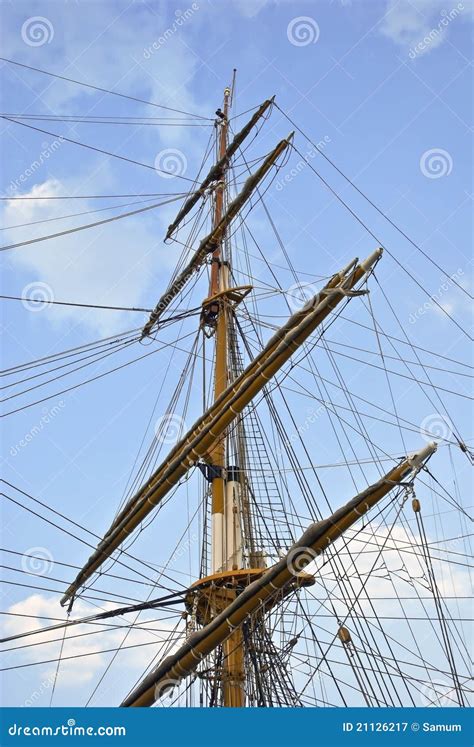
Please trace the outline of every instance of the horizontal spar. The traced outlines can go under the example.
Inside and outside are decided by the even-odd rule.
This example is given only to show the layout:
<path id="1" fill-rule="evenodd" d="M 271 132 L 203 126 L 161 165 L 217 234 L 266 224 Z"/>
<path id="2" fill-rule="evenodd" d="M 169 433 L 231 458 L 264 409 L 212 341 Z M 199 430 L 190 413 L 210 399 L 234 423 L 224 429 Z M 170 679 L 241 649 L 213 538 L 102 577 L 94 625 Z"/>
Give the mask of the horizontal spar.
<path id="1" fill-rule="evenodd" d="M 273 103 L 274 97 L 263 102 L 248 122 L 235 136 L 233 140 L 229 145 L 223 157 L 218 160 L 210 170 L 206 177 L 201 183 L 198 189 L 189 196 L 178 213 L 174 221 L 168 228 L 165 241 L 169 239 L 180 223 L 204 194 L 205 190 L 210 186 L 213 181 L 216 181 L 222 177 L 223 171 L 229 161 L 257 123 L 266 111 Z"/>
<path id="2" fill-rule="evenodd" d="M 381 255 L 380 248 L 359 265 L 356 259 L 330 280 L 324 289 L 303 308 L 291 316 L 286 323 L 273 336 L 261 352 L 203 415 L 178 443 L 146 483 L 121 511 L 91 557 L 62 597 L 61 604 L 65 604 L 83 584 L 122 543 L 130 534 L 200 459 L 206 460 L 213 445 L 231 423 L 264 387 L 344 298 L 352 295 L 354 286 L 368 276 Z"/>
<path id="3" fill-rule="evenodd" d="M 121 705 L 127 707 L 149 707 L 167 691 L 196 670 L 200 662 L 228 638 L 232 632 L 255 612 L 263 608 L 283 589 L 297 580 L 300 572 L 395 487 L 408 478 L 412 479 L 437 448 L 435 443 L 430 443 L 418 452 L 405 458 L 401 464 L 391 470 L 379 481 L 365 490 L 325 520 L 313 523 L 283 558 L 243 590 L 241 594 L 208 624 L 190 636 L 183 646 L 153 669 L 124 701 Z"/>
<path id="4" fill-rule="evenodd" d="M 257 171 L 248 177 L 241 191 L 228 206 L 226 211 L 219 222 L 213 229 L 201 242 L 186 266 L 174 280 L 159 300 L 142 332 L 142 338 L 148 336 L 164 310 L 169 306 L 172 301 L 182 290 L 194 273 L 203 263 L 208 255 L 213 252 L 218 244 L 223 238 L 228 227 L 247 201 L 278 158 L 289 147 L 293 134 L 292 132 L 287 138 L 281 141 L 265 159 Z"/>

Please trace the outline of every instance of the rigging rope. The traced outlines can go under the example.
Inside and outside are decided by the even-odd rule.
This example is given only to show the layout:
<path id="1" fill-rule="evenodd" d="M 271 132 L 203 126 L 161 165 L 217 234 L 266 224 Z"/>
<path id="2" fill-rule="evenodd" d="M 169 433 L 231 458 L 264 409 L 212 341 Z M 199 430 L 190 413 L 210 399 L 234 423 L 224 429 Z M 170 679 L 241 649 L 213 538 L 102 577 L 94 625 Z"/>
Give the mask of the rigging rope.
<path id="1" fill-rule="evenodd" d="M 154 102 L 142 99 L 98 86 L 80 81 L 64 76 L 53 73 L 40 68 L 24 64 L 5 57 L 0 57 L 1 61 L 50 76 L 59 79 L 108 94 L 142 103 L 174 112 L 213 122 L 211 118 L 195 115 L 185 111 L 173 108 Z"/>
<path id="2" fill-rule="evenodd" d="M 444 276 L 450 280 L 464 293 L 470 298 L 473 299 L 472 295 L 450 275 L 426 252 L 415 242 L 383 211 L 348 177 L 343 172 L 329 157 L 322 149 L 318 147 L 289 116 L 279 105 L 275 103 L 276 107 L 288 120 L 318 152 L 357 192 L 384 218 L 388 221 L 390 225 L 398 231 L 402 236 L 440 271 Z"/>

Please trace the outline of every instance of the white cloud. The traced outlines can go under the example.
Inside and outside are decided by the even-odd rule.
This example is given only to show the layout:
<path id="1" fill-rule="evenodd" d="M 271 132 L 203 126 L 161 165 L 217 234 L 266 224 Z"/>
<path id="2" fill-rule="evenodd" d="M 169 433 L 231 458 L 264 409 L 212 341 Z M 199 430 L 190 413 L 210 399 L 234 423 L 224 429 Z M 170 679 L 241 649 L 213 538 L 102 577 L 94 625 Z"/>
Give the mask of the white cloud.
<path id="1" fill-rule="evenodd" d="M 63 706 L 65 700 L 74 705 L 82 704 L 92 690 L 95 680 L 104 670 L 112 654 L 101 654 L 97 652 L 118 647 L 122 642 L 127 630 L 83 624 L 68 629 L 63 650 L 63 657 L 82 657 L 62 660 L 57 680 L 57 701 Z M 131 630 L 124 645 L 139 647 L 122 650 L 116 670 L 120 670 L 120 678 L 113 690 L 105 683 L 96 703 L 114 706 L 149 664 L 153 657 L 161 654 L 162 644 L 174 627 L 163 621 L 155 622 L 158 613 L 150 611 L 141 614 L 137 628 Z M 9 607 L 10 617 L 5 618 L 1 628 L 2 638 L 45 627 L 54 623 L 44 618 L 66 619 L 66 611 L 59 606 L 58 598 L 40 594 L 34 594 Z M 31 662 L 39 662 L 58 658 L 64 628 L 3 644 L 4 648 L 33 643 L 40 644 L 9 653 L 5 666 L 13 666 Z M 28 671 L 28 687 L 24 705 L 47 705 L 56 671 L 56 663 L 32 666 Z M 112 609 L 118 605 L 103 602 L 99 610 L 77 599 L 74 606 L 73 619 Z M 135 614 L 106 620 L 107 625 L 126 625 L 132 622 Z M 74 638 L 81 633 L 98 633 Z"/>
<path id="2" fill-rule="evenodd" d="M 417 635 L 417 643 L 429 663 L 445 671 L 446 661 L 429 622 L 430 613 L 436 629 L 436 610 L 431 596 L 425 562 L 421 553 L 422 541 L 418 534 L 398 524 L 390 530 L 386 527 L 371 525 L 362 530 L 355 529 L 348 532 L 351 559 L 340 540 L 334 547 L 350 579 L 351 599 L 341 597 L 340 576 L 337 583 L 329 568 L 315 575 L 318 583 L 315 593 L 314 618 L 318 622 L 318 603 L 343 620 L 351 607 L 353 595 L 361 595 L 360 607 L 369 618 L 374 617 L 373 605 L 382 621 L 383 630 L 391 636 L 396 653 L 395 641 L 399 640 L 404 660 L 409 660 L 409 655 L 403 647 L 412 645 L 410 630 L 403 620 L 400 603 L 407 617 L 423 617 L 423 622 L 411 624 Z M 91 625 L 82 625 L 69 629 L 63 653 L 63 657 L 93 654 L 61 662 L 55 703 L 63 705 L 67 702 L 76 705 L 83 703 L 107 665 L 111 655 L 95 653 L 121 644 L 125 630 L 102 630 L 100 634 L 75 639 L 69 636 L 98 630 Z M 178 641 L 165 651 L 159 647 L 172 630 L 176 620 L 150 623 L 157 615 L 156 611 L 147 611 L 140 616 L 140 629 L 135 628 L 128 636 L 125 645 L 130 646 L 156 640 L 153 644 L 124 650 L 115 666 L 113 680 L 105 681 L 92 705 L 117 705 L 132 683 L 138 679 L 154 657 L 159 660 L 176 648 Z M 444 557 L 442 548 L 452 552 L 451 559 L 458 559 L 455 553 L 462 552 L 462 539 L 434 545 L 433 538 L 428 535 L 437 585 L 455 619 L 469 610 L 469 575 L 462 567 L 435 559 Z M 1 631 L 2 637 L 16 634 L 43 627 L 49 623 L 44 617 L 66 619 L 66 612 L 59 606 L 57 597 L 43 594 L 33 594 L 7 608 L 13 616 L 3 618 Z M 63 630 L 58 630 L 7 644 L 13 646 L 32 642 L 45 644 L 10 653 L 6 666 L 57 658 Z M 54 663 L 28 669 L 28 688 L 22 687 L 26 705 L 47 705 L 56 668 Z M 74 606 L 73 619 L 100 611 L 78 599 Z M 130 624 L 135 618 L 131 615 L 106 621 L 112 624 Z M 164 631 L 151 633 L 141 628 L 148 626 Z M 111 609 L 116 605 L 102 602 L 101 609 Z M 356 632 L 349 621 L 347 625 L 352 631 L 358 644 Z M 424 599 L 424 607 L 417 598 L 417 590 Z M 369 580 L 362 590 L 362 585 L 369 574 Z M 403 671 L 411 671 L 407 663 Z M 415 657 L 413 664 L 419 663 Z"/>
<path id="3" fill-rule="evenodd" d="M 199 57 L 187 43 L 199 23 L 199 9 L 188 15 L 183 23 L 173 12 L 160 10 L 156 4 L 102 3 L 87 5 L 87 23 L 84 22 L 84 4 L 45 3 L 43 13 L 54 27 L 54 37 L 50 43 L 40 47 L 41 63 L 38 62 L 38 50 L 25 44 L 21 34 L 21 24 L 28 15 L 28 2 L 11 9 L 11 32 L 4 38 L 4 55 L 51 71 L 61 75 L 167 105 L 199 113 L 204 105 L 193 94 L 192 78 L 200 63 Z M 41 90 L 40 101 L 35 104 L 57 111 L 77 113 L 79 102 L 84 105 L 83 114 L 93 105 L 93 113 L 107 112 L 108 107 L 120 105 L 120 99 L 68 82 L 40 76 L 17 68 L 16 72 L 37 90 Z M 166 40 L 147 60 L 144 50 L 166 34 Z M 137 114 L 143 113 L 143 104 L 130 102 Z M 161 110 L 146 107 L 147 114 L 154 115 Z M 34 10 L 34 4 L 29 4 L 29 10 Z"/>
<path id="4" fill-rule="evenodd" d="M 413 596 L 413 601 L 403 601 L 403 608 L 417 615 L 424 614 L 416 595 L 417 589 L 421 596 L 432 599 L 424 604 L 435 616 L 435 610 L 431 595 L 425 562 L 420 551 L 424 544 L 422 539 L 417 532 L 398 524 L 390 529 L 385 526 L 369 526 L 359 534 L 356 530 L 347 532 L 351 538 L 348 546 L 354 565 L 350 561 L 347 551 L 340 540 L 335 546 L 334 552 L 339 552 L 344 566 L 349 569 L 351 576 L 351 586 L 355 595 L 361 593 L 361 606 L 369 616 L 372 614 L 369 599 L 375 604 L 379 616 L 400 616 L 400 604 L 397 599 L 397 593 L 400 597 Z M 469 574 L 460 567 L 442 561 L 443 549 L 456 552 L 462 550 L 460 542 L 453 541 L 445 546 L 439 544 L 435 553 L 431 550 L 433 557 L 433 567 L 437 585 L 442 596 L 446 596 L 448 605 L 453 611 L 453 616 L 458 617 L 458 606 L 463 604 L 462 597 L 466 596 L 472 586 Z M 334 608 L 343 618 L 349 606 L 345 600 L 334 601 Z M 338 585 L 330 586 L 336 596 L 339 592 Z M 435 541 L 429 534 L 426 539 L 430 545 Z M 454 603 L 449 599 L 458 596 L 460 600 Z M 452 559 L 457 557 L 448 555 Z M 375 602 L 378 597 L 381 601 Z"/>
<path id="5" fill-rule="evenodd" d="M 460 19 L 469 17 L 472 3 L 468 0 L 464 3 L 455 3 L 448 5 L 442 0 L 388 0 L 384 16 L 379 28 L 381 33 L 402 48 L 412 48 L 428 39 L 430 41 L 424 44 L 423 51 L 430 51 L 441 45 L 445 41 L 451 23 L 458 23 Z"/>
<path id="6" fill-rule="evenodd" d="M 202 59 L 195 39 L 208 28 L 212 5 L 185 2 L 177 12 L 168 6 L 143 3 L 97 3 L 88 8 L 87 23 L 83 23 L 84 4 L 46 2 L 42 13 L 54 26 L 54 38 L 40 47 L 27 46 L 21 35 L 22 23 L 33 13 L 34 5 L 27 2 L 11 7 L 10 33 L 5 36 L 4 55 L 64 76 L 204 116 L 212 116 L 220 100 L 223 84 L 216 71 L 216 99 L 210 89 L 204 98 L 194 76 L 203 68 L 211 71 L 217 64 Z M 14 267 L 23 273 L 16 291 L 34 281 L 50 285 L 54 299 L 84 303 L 152 307 L 166 285 L 179 252 L 162 246 L 163 234 L 177 211 L 178 203 L 149 213 L 8 252 Z M 40 171 L 30 167 L 48 138 L 13 124 L 8 126 L 13 136 L 31 134 L 31 151 L 19 150 L 21 168 L 35 173 L 19 185 L 22 196 L 75 193 L 88 194 L 138 192 L 140 187 L 125 188 L 123 178 L 117 178 L 117 161 L 100 155 L 87 173 L 81 163 L 89 163 L 90 153 L 66 142 L 47 155 Z M 9 74 L 26 82 L 18 85 L 28 111 L 61 114 L 134 114 L 145 116 L 172 116 L 172 112 L 123 99 L 20 68 L 8 67 Z M 40 127 L 153 164 L 158 154 L 169 148 L 180 148 L 187 162 L 186 178 L 195 175 L 202 152 L 207 144 L 208 131 L 177 127 L 144 127 L 128 141 L 128 128 L 114 129 L 126 138 L 120 148 L 104 143 L 105 128 L 81 130 L 80 135 L 64 123 L 39 123 Z M 141 325 L 147 315 L 81 310 L 50 306 L 34 317 L 59 325 L 77 322 L 103 336 Z M 104 202 L 11 202 L 3 208 L 3 225 L 46 220 L 64 214 L 104 207 Z M 112 211 L 2 232 L 2 244 L 14 243 L 115 215 Z M 186 191 L 190 182 L 161 180 L 157 174 L 155 187 L 144 191 Z M 267 1 L 244 4 L 256 13 Z M 132 177 L 137 177 L 137 167 L 130 166 Z M 14 172 L 13 181 L 21 175 Z"/>
<path id="7" fill-rule="evenodd" d="M 184 5 L 181 12 L 145 3 L 96 3 L 87 7 L 87 23 L 84 22 L 84 4 L 46 2 L 41 11 L 54 27 L 54 38 L 40 47 L 31 47 L 22 39 L 21 28 L 28 16 L 36 15 L 34 4 L 26 2 L 10 7 L 10 32 L 4 39 L 5 56 L 72 78 L 186 111 L 208 116 L 215 112 L 216 102 L 195 95 L 194 76 L 204 63 L 194 48 L 194 37 L 208 21 L 207 7 L 191 2 Z M 164 232 L 177 210 L 177 203 L 168 207 L 67 236 L 20 248 L 7 253 L 14 267 L 22 272 L 21 287 L 35 281 L 50 285 L 55 299 L 83 303 L 152 307 L 166 285 L 178 253 L 164 249 L 162 242 Z M 115 162 L 101 155 L 87 173 L 81 165 L 86 152 L 66 142 L 47 157 L 47 164 L 36 170 L 31 165 L 48 136 L 38 134 L 37 146 L 31 145 L 31 152 L 20 151 L 21 168 L 33 172 L 20 186 L 23 196 L 66 193 L 98 194 L 140 191 L 135 187 L 128 189 L 116 175 Z M 150 116 L 173 115 L 165 110 L 122 99 L 12 66 L 7 69 L 14 79 L 18 76 L 26 85 L 17 83 L 31 112 L 86 114 L 119 114 Z M 186 156 L 190 178 L 201 155 L 196 147 L 196 128 L 168 127 L 145 127 L 119 149 L 109 148 L 150 164 L 163 149 L 178 146 Z M 76 321 L 102 335 L 112 334 L 142 324 L 147 316 L 107 311 L 80 311 L 64 307 L 49 306 L 39 317 L 60 325 Z M 61 215 L 103 207 L 105 203 L 85 202 L 10 201 L 4 208 L 2 218 L 5 226 L 48 219 Z M 2 232 L 2 244 L 14 243 L 109 217 L 121 211 L 111 211 Z M 90 136 L 78 135 L 65 124 L 39 123 L 41 128 L 101 146 L 104 130 L 90 130 Z M 155 188 L 144 190 L 158 192 L 186 190 L 190 182 L 162 180 L 157 175 Z M 22 128 L 11 124 L 11 133 L 17 136 Z"/>
<path id="8" fill-rule="evenodd" d="M 22 272 L 22 284 L 26 286 L 37 280 L 51 288 L 50 298 L 61 301 L 117 306 L 143 306 L 145 291 L 154 284 L 154 289 L 148 299 L 149 306 L 157 295 L 156 285 L 165 287 L 174 256 L 162 249 L 162 236 L 171 211 L 167 208 L 158 208 L 152 211 L 94 228 L 42 242 L 21 247 L 9 251 L 9 258 L 16 269 Z M 49 306 L 40 313 L 57 326 L 77 321 L 97 333 L 105 335 L 140 326 L 149 315 L 103 310 L 86 310 L 63 306 Z M 2 215 L 4 226 L 10 226 L 46 220 L 59 215 L 97 209 L 97 201 L 80 201 L 80 208 L 69 202 L 42 200 L 12 200 L 7 202 Z M 19 242 L 86 224 L 130 210 L 138 209 L 143 205 L 134 205 L 124 209 L 86 215 L 73 218 L 4 231 L 2 244 Z M 22 196 L 37 197 L 73 193 L 73 184 L 49 179 L 34 186 Z"/>

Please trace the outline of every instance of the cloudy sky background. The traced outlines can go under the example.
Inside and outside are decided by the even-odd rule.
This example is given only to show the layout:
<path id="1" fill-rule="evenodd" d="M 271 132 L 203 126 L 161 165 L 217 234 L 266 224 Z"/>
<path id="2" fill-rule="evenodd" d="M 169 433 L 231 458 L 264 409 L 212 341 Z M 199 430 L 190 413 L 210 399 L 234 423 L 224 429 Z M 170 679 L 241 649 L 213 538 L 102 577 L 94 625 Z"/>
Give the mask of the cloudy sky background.
<path id="1" fill-rule="evenodd" d="M 244 2 L 87 2 L 80 0 L 34 2 L 1 3 L 3 56 L 19 62 L 198 115 L 212 117 L 234 68 L 238 68 L 235 113 L 243 112 L 271 96 L 317 142 L 325 140 L 325 152 L 459 283 L 471 291 L 472 109 L 471 82 L 472 2 L 448 3 L 435 0 L 320 1 L 248 0 Z M 169 357 L 166 352 L 82 389 L 9 417 L 5 428 L 4 471 L 11 482 L 98 533 L 108 526 L 125 486 Z M 2 120 L 2 196 L 170 193 L 187 191 L 189 183 L 64 142 L 54 146 L 60 134 L 153 166 L 163 150 L 174 149 L 185 159 L 184 177 L 195 176 L 210 135 L 209 127 L 114 127 L 48 122 L 33 123 L 51 135 Z M 57 301 L 151 307 L 166 285 L 180 249 L 161 240 L 179 202 L 143 214 L 76 234 L 3 252 L 3 294 L 20 296 L 39 287 Z M 427 290 L 426 295 L 386 255 L 377 274 L 413 343 L 468 362 L 465 337 L 429 299 L 430 293 L 464 328 L 470 324 L 467 297 L 452 284 L 443 290 L 444 277 L 321 161 L 316 166 Z M 355 255 L 363 257 L 375 248 L 374 242 L 307 169 L 280 190 L 275 182 L 266 199 L 295 266 L 322 277 L 336 271 Z M 37 312 L 11 300 L 1 304 L 6 367 L 143 325 L 147 315 L 52 306 Z M 157 116 L 162 111 L 2 63 L 2 112 L 76 115 Z M 1 245 L 20 242 L 116 214 L 117 210 L 20 227 L 29 223 L 105 207 L 96 200 L 70 201 L 1 201 Z M 3 506 L 4 547 L 22 551 L 45 548 L 54 558 L 80 565 L 89 552 L 12 504 Z M 109 659 L 106 654 L 65 665 L 54 704 L 83 703 Z M 49 704 L 51 664 L 6 673 L 5 704 L 24 704 L 37 692 L 36 705 Z M 115 704 L 150 661 L 153 646 L 120 654 L 121 682 L 107 681 L 94 705 Z M 4 586 L 1 610 L 59 617 L 58 595 Z M 418 424 L 439 411 L 403 380 L 397 392 L 403 414 Z M 248 157 L 261 156 L 292 128 L 275 109 Z M 451 417 L 467 441 L 471 436 L 467 400 L 445 395 Z M 67 655 L 116 646 L 123 634 L 114 630 L 98 639 L 70 642 Z M 58 643 L 8 655 L 6 665 L 57 657 Z M 168 506 L 162 516 L 170 535 L 160 539 L 160 558 L 172 553 L 179 538 L 176 517 Z M 352 364 L 351 377 L 365 396 L 382 391 L 361 366 Z M 269 256 L 279 255 L 262 213 L 255 212 L 255 230 Z M 310 432 L 317 463 L 333 461 L 336 453 L 322 443 L 317 423 Z M 454 452 L 461 495 L 467 494 L 470 484 L 464 455 Z M 373 304 L 380 304 L 381 324 L 395 336 L 401 333 L 375 290 Z M 58 410 L 40 436 L 21 444 L 56 404 Z M 394 433 L 376 436 L 390 454 L 401 453 Z M 336 505 L 353 494 L 345 476 L 337 484 Z M 141 558 L 154 556 L 157 534 L 140 545 Z M 460 377 L 444 377 L 438 384 L 467 392 Z M 2 626 L 7 636 L 28 626 L 12 618 Z M 68 569 L 47 566 L 50 577 L 71 578 Z M 438 463 L 442 475 L 452 468 L 445 448 Z M 459 525 L 447 514 L 446 537 L 456 534 Z M 467 582 L 461 571 L 450 582 L 458 592 Z M 140 643 L 150 634 L 136 630 L 127 643 Z M 303 18 L 303 36 L 291 35 L 295 20 Z M 408 446 L 414 449 L 425 441 L 414 432 Z M 310 146 L 299 134 L 294 142 L 303 153 Z M 74 613 L 90 614 L 91 606 L 81 602 Z M 353 340 L 353 330 L 341 327 L 342 340 Z M 40 16 L 41 36 L 36 38 L 32 20 Z M 192 492 L 186 495 L 188 512 L 192 512 Z M 39 583 L 55 587 L 46 574 Z M 5 555 L 4 564 L 19 564 Z"/>

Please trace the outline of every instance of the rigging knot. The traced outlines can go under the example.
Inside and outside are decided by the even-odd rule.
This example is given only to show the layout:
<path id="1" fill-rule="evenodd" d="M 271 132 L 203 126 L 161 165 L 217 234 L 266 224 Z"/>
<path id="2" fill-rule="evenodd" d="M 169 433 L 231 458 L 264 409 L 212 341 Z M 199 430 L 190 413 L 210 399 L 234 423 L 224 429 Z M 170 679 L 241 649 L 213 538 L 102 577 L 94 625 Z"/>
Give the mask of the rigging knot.
<path id="1" fill-rule="evenodd" d="M 468 446 L 465 443 L 455 436 L 456 439 L 459 447 L 461 451 L 467 455 L 470 462 L 474 464 L 474 451 L 470 450 Z"/>
<path id="2" fill-rule="evenodd" d="M 326 295 L 334 295 L 335 292 L 346 297 L 353 297 L 365 295 L 369 294 L 369 289 L 362 289 L 356 290 L 346 289 L 341 287 L 334 288 L 324 289 L 319 292 L 319 295 L 323 296 Z"/>
<path id="3" fill-rule="evenodd" d="M 225 185 L 223 180 L 224 174 L 224 168 L 222 167 L 215 175 L 213 183 L 212 183 L 206 188 L 208 189 L 200 190 L 199 193 L 202 196 L 211 196 L 218 188 L 222 189 Z"/>
<path id="4" fill-rule="evenodd" d="M 415 491 L 413 480 L 409 482 L 403 484 L 404 490 L 402 491 L 401 498 L 400 506 L 404 506 L 407 501 L 410 500 L 412 501 L 413 510 L 416 511 L 415 506 L 417 503 L 419 506 L 419 501 L 417 501 Z"/>

